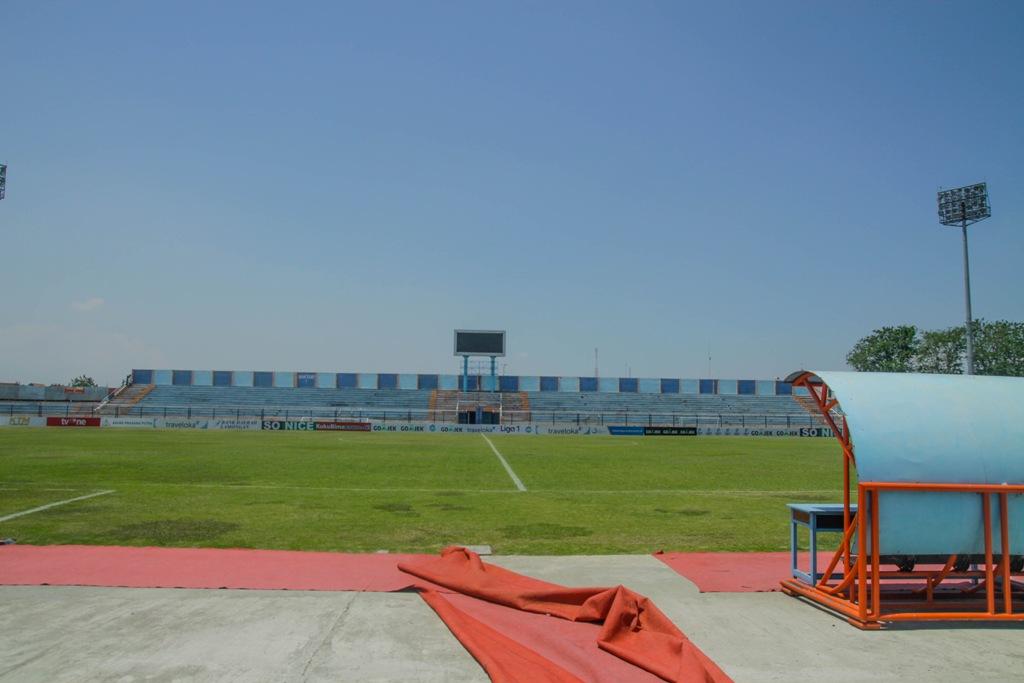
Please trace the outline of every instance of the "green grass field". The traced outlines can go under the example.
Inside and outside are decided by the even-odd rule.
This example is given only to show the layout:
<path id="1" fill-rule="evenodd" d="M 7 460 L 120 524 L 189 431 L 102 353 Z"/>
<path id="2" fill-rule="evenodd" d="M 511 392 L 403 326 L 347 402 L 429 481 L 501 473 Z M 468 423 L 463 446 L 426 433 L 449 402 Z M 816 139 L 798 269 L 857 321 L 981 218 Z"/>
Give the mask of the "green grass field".
<path id="1" fill-rule="evenodd" d="M 482 436 L 348 433 L 289 433 L 5 428 L 0 431 L 0 516 L 110 488 L 115 492 L 0 522 L 0 536 L 31 544 L 96 544 L 237 547 L 351 551 L 434 552 L 449 544 L 490 544 L 500 554 L 568 554 L 647 553 L 659 550 L 782 550 L 788 548 L 787 502 L 840 500 L 839 446 L 832 440 L 815 438 L 490 436 L 528 490 L 520 493 Z"/>

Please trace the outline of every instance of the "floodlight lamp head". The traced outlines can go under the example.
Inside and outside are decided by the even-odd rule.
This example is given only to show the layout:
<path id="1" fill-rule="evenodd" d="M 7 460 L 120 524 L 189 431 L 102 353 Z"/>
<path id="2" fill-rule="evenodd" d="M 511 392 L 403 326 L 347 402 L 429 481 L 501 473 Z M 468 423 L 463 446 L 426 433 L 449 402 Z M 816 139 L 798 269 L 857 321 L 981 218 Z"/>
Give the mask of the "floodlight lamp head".
<path id="1" fill-rule="evenodd" d="M 974 185 L 940 191 L 937 198 L 940 223 L 949 226 L 959 226 L 973 224 L 991 216 L 991 208 L 989 204 L 986 183 L 980 183 Z"/>
<path id="2" fill-rule="evenodd" d="M 6 175 L 7 166 L 3 164 L 0 164 L 0 201 L 5 197 Z"/>

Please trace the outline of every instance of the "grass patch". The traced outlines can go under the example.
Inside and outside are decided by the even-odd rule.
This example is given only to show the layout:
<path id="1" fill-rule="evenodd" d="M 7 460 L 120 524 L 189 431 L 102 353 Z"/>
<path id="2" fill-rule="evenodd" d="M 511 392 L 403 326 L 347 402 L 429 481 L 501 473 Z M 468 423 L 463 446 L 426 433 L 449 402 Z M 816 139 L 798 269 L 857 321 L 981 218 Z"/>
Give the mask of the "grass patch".
<path id="1" fill-rule="evenodd" d="M 788 547 L 788 501 L 840 501 L 840 449 L 826 439 L 702 437 L 627 439 L 613 437 L 523 436 L 490 437 L 529 489 L 519 493 L 485 441 L 477 435 L 367 434 L 341 438 L 329 433 L 196 432 L 165 430 L 76 430 L 0 429 L 0 516 L 103 489 L 115 489 L 115 493 L 65 505 L 0 523 L 0 537 L 13 537 L 22 543 L 247 547 L 368 552 L 383 548 L 398 552 L 434 552 L 451 543 L 490 544 L 498 554 L 645 553 L 657 550 L 782 550 Z"/>

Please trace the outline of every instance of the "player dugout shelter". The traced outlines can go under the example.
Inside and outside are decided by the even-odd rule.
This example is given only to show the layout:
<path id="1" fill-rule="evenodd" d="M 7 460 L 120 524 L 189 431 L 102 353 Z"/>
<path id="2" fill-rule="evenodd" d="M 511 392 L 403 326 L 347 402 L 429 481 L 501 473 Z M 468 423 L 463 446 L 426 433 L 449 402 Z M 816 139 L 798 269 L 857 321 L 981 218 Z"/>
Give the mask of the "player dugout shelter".
<path id="1" fill-rule="evenodd" d="M 786 378 L 795 386 L 809 389 L 802 401 L 832 428 L 842 447 L 843 495 L 843 533 L 840 545 L 823 573 L 808 580 L 790 579 L 781 582 L 784 591 L 813 601 L 842 615 L 860 628 L 879 628 L 882 622 L 926 620 L 969 620 L 1024 621 L 1024 378 L 942 375 L 798 371 Z M 856 473 L 856 502 L 852 501 L 851 482 Z"/>

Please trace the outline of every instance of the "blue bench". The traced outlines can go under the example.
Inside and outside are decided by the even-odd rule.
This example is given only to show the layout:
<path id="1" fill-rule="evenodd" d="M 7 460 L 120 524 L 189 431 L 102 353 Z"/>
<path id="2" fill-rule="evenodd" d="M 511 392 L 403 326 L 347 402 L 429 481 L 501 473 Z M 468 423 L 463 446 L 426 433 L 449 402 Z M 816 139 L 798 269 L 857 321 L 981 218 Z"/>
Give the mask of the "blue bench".
<path id="1" fill-rule="evenodd" d="M 817 571 L 817 533 L 822 532 L 844 533 L 843 513 L 844 509 L 843 504 L 803 503 L 790 503 L 786 505 L 791 511 L 790 530 L 791 554 L 791 576 L 810 585 L 814 585 L 824 576 Z M 809 534 L 810 572 L 803 572 L 798 565 L 798 526 L 808 527 Z M 834 572 L 830 578 L 842 579 L 842 572 Z M 856 513 L 856 505 L 850 505 L 851 516 Z"/>

